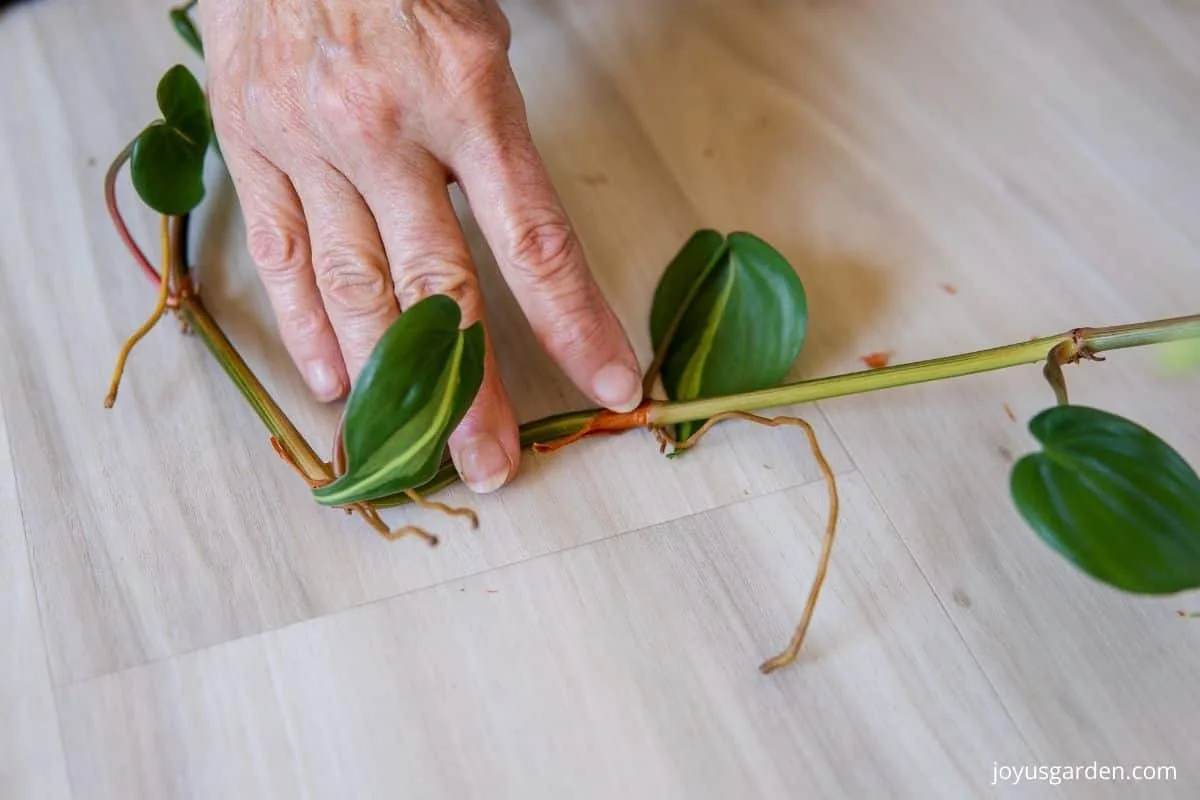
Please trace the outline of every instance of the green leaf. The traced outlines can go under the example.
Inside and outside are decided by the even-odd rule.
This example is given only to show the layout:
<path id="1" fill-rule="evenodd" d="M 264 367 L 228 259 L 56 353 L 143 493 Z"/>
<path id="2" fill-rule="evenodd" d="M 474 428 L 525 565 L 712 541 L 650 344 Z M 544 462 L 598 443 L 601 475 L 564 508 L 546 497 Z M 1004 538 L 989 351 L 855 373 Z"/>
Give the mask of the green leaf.
<path id="1" fill-rule="evenodd" d="M 184 6 L 171 9 L 169 13 L 170 18 L 179 36 L 203 58 L 203 45 L 199 34 L 193 22 L 188 14 L 188 10 L 195 3 L 189 3 Z"/>
<path id="2" fill-rule="evenodd" d="M 726 250 L 725 236 L 714 230 L 704 229 L 693 234 L 666 268 L 656 290 L 651 309 L 651 330 L 652 344 L 656 353 L 677 324 L 680 317 L 690 304 L 705 278 Z"/>
<path id="3" fill-rule="evenodd" d="M 1083 406 L 1057 406 L 1041 413 L 1030 422 L 1030 432 L 1043 444 L 1043 451 L 1024 456 L 1015 464 L 1011 477 L 1011 493 L 1021 514 L 1044 541 L 1091 576 L 1120 589 L 1142 594 L 1167 594 L 1200 587 L 1200 478 L 1178 453 L 1150 431 L 1122 417 Z"/>
<path id="4" fill-rule="evenodd" d="M 800 353 L 807 331 L 807 300 L 803 285 L 789 263 L 767 243 L 749 233 L 735 232 L 726 239 L 713 230 L 701 230 L 691 237 L 666 269 L 656 291 L 651 312 L 651 337 L 656 353 L 662 353 L 661 376 L 668 398 L 679 401 L 757 390 L 774 386 L 785 378 Z M 678 424 L 675 436 L 682 441 L 692 434 L 704 421 Z"/>
<path id="5" fill-rule="evenodd" d="M 159 213 L 167 215 L 181 215 L 192 210 L 204 197 L 203 167 L 211 133 L 206 100 L 203 91 L 193 75 L 184 66 L 176 65 L 166 72 L 158 84 L 157 101 L 163 116 L 148 126 L 136 139 L 131 158 L 131 170 L 134 187 L 144 202 Z"/>
<path id="6" fill-rule="evenodd" d="M 484 364 L 484 336 L 481 322 L 460 331 L 461 313 L 457 303 L 445 295 L 433 295 L 413 305 L 394 322 L 380 339 L 349 396 L 343 418 L 340 437 L 345 457 L 345 472 L 333 482 L 312 492 L 318 503 L 331 506 L 346 506 L 402 492 L 428 482 L 437 473 L 448 439 L 470 407 L 482 383 Z"/>

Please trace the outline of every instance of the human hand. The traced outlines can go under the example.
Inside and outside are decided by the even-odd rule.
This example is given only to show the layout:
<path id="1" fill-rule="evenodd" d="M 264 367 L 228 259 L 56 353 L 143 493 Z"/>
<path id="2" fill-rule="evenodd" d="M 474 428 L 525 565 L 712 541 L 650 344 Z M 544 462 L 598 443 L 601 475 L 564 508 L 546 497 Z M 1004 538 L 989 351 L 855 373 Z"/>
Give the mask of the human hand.
<path id="1" fill-rule="evenodd" d="M 617 319 L 590 274 L 582 249 L 532 142 L 519 89 L 508 62 L 510 28 L 495 0 L 201 0 L 199 6 L 214 126 L 245 217 L 249 250 L 270 299 L 284 345 L 315 396 L 328 402 L 344 395 L 388 325 L 406 308 L 429 294 L 444 293 L 459 302 L 466 326 L 484 317 L 479 282 L 447 191 L 449 181 L 458 182 L 504 276 L 542 346 L 586 394 L 608 409 L 629 410 L 642 400 L 637 359 Z M 464 480 L 478 492 L 494 491 L 514 476 L 520 455 L 515 417 L 489 346 L 483 385 L 471 409 L 450 440 L 451 453 Z"/>

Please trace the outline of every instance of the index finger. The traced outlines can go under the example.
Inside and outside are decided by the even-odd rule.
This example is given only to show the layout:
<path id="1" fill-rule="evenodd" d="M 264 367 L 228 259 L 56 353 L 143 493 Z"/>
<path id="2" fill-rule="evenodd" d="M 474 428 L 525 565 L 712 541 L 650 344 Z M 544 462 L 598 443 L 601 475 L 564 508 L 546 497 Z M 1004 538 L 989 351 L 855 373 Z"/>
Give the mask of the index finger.
<path id="1" fill-rule="evenodd" d="M 456 152 L 442 155 L 455 174 L 503 274 L 540 343 L 581 390 L 600 404 L 617 411 L 633 410 L 642 400 L 641 377 L 636 355 L 613 310 L 606 301 L 589 268 L 581 244 L 531 138 L 519 94 L 511 81 L 494 111 L 496 123 L 476 128 L 456 141 Z"/>

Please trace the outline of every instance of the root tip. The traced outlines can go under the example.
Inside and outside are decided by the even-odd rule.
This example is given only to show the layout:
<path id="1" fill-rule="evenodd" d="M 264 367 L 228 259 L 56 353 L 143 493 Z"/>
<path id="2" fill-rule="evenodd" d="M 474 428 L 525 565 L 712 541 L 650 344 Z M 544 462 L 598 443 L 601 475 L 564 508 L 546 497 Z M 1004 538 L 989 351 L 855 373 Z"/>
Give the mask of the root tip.
<path id="1" fill-rule="evenodd" d="M 796 655 L 785 653 L 773 657 L 762 663 L 759 668 L 760 672 L 765 675 L 770 674 L 780 669 L 788 666 L 796 661 Z"/>

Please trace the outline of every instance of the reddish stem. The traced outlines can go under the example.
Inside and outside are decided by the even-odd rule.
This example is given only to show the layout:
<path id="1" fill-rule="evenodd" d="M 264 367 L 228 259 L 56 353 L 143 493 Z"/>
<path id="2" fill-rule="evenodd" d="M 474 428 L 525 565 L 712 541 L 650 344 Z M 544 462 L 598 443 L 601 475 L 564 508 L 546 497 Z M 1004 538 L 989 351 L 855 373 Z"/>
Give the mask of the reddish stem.
<path id="1" fill-rule="evenodd" d="M 116 180 L 121 167 L 130 159 L 136 138 L 116 158 L 110 166 L 106 175 L 104 187 L 106 203 L 111 217 L 118 233 L 128 249 L 150 281 L 157 287 L 161 284 L 161 276 L 142 251 L 133 238 L 118 208 L 116 197 Z"/>
<path id="2" fill-rule="evenodd" d="M 553 452 L 589 436 L 616 434 L 648 425 L 648 413 L 652 401 L 647 401 L 631 412 L 615 412 L 607 410 L 601 411 L 591 418 L 577 431 L 567 436 L 545 443 L 533 443 L 533 450 L 540 453 Z"/>

